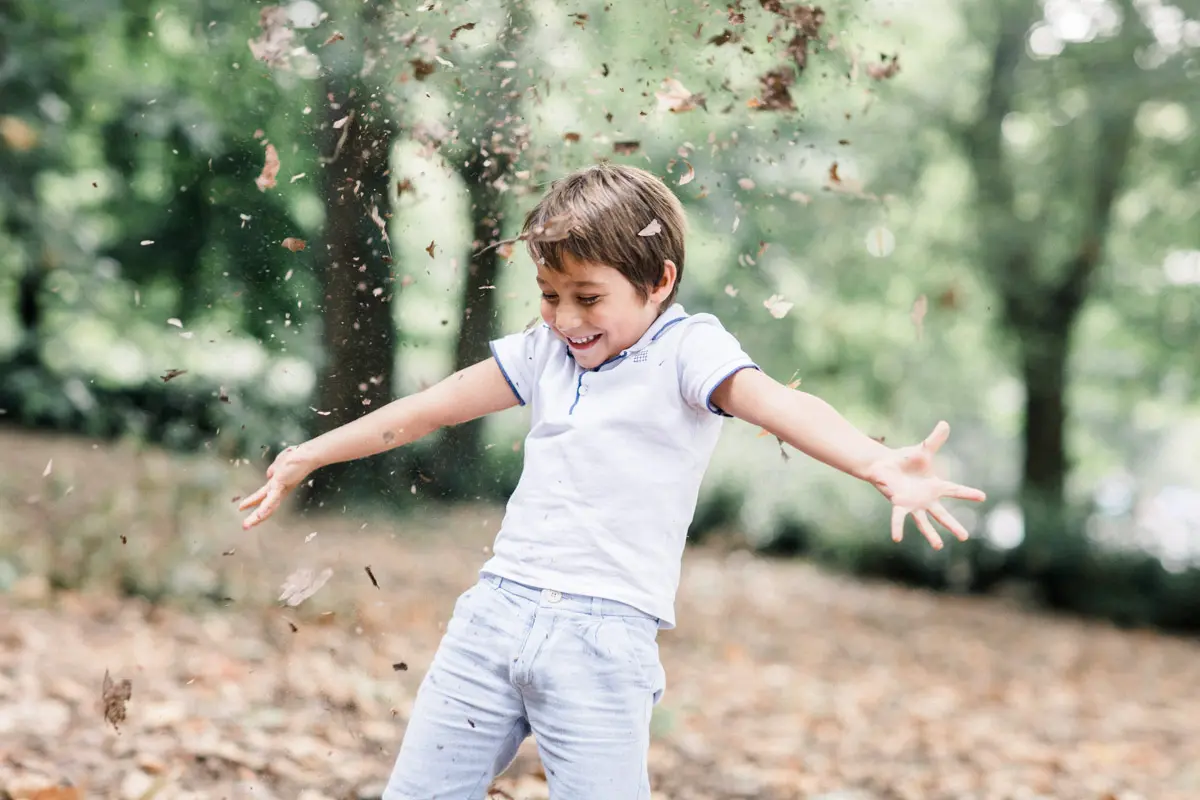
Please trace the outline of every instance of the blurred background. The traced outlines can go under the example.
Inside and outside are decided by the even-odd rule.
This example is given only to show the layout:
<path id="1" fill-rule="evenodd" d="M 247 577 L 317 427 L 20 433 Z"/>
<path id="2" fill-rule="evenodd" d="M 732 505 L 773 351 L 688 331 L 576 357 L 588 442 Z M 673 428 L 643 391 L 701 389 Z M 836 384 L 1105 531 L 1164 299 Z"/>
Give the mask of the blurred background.
<path id="1" fill-rule="evenodd" d="M 825 398 L 868 433 L 896 445 L 920 441 L 940 418 L 953 426 L 943 465 L 949 477 L 987 490 L 987 504 L 955 510 L 975 537 L 933 553 L 913 529 L 900 547 L 887 538 L 887 507 L 873 490 L 802 457 L 745 424 L 729 422 L 707 477 L 691 535 L 697 550 L 775 567 L 919 587 L 939 609 L 977 595 L 1120 625 L 1192 632 L 1200 626 L 1200 224 L 1200 6 L 1192 0 L 840 0 L 835 3 L 551 0 L 304 0 L 272 6 L 228 0 L 0 0 L 0 602 L 40 608 L 81 590 L 208 614 L 237 603 L 268 602 L 310 527 L 341 529 L 345 547 L 369 523 L 403 546 L 409 531 L 442 528 L 441 541 L 465 541 L 448 587 L 478 566 L 521 467 L 522 409 L 452 430 L 379 458 L 319 472 L 279 524 L 280 548 L 259 548 L 269 586 L 228 551 L 244 540 L 229 497 L 254 490 L 275 453 L 488 356 L 487 340 L 522 328 L 539 314 L 531 261 L 513 237 L 550 180 L 605 158 L 660 174 L 684 202 L 692 225 L 680 300 L 689 311 L 713 311 L 772 376 Z"/>

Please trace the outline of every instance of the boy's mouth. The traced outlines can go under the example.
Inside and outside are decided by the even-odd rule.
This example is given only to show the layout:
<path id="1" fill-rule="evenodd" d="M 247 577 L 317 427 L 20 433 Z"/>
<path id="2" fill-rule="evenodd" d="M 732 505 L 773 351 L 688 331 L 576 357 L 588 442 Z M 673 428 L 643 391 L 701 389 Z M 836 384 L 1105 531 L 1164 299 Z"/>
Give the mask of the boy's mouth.
<path id="1" fill-rule="evenodd" d="M 598 341 L 602 334 L 595 334 L 585 337 L 566 337 L 570 348 L 576 351 L 583 351 L 592 348 Z"/>

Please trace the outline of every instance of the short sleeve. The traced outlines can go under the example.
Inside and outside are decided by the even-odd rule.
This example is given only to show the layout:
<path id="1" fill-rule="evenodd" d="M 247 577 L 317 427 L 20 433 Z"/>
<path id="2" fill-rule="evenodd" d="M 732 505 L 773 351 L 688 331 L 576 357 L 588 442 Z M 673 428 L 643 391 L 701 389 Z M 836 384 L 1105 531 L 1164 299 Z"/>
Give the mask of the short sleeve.
<path id="1" fill-rule="evenodd" d="M 737 339 L 727 331 L 716 317 L 708 314 L 698 314 L 689 319 L 679 351 L 680 388 L 685 401 L 697 409 L 704 409 L 722 416 L 730 416 L 712 403 L 712 395 L 724 381 L 742 369 L 759 369 L 743 350 Z"/>
<path id="2" fill-rule="evenodd" d="M 490 342 L 489 346 L 492 354 L 519 403 L 525 405 L 532 401 L 534 389 L 543 364 L 546 357 L 547 347 L 552 336 L 546 325 L 540 323 L 526 331 L 508 335 Z"/>

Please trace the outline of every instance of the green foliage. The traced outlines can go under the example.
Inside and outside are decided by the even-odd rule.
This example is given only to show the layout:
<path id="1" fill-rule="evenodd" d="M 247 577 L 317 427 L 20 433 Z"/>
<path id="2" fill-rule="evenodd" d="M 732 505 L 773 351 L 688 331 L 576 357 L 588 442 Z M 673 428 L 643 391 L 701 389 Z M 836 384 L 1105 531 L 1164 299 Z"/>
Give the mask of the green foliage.
<path id="1" fill-rule="evenodd" d="M 1167 620 L 1189 583 L 1185 573 L 1131 579 L 1110 564 L 1083 563 L 1067 531 L 1113 475 L 1138 475 L 1143 499 L 1166 485 L 1194 485 L 1197 362 L 1200 229 L 1193 223 L 1198 174 L 1196 43 L 1128 2 L 1106 4 L 1079 41 L 1064 42 L 1052 8 L 1012 1 L 987 6 L 941 0 L 892 18 L 880 6 L 851 1 L 831 7 L 800 71 L 788 49 L 794 30 L 761 4 L 741 4 L 744 22 L 703 4 L 538 3 L 519 0 L 378 5 L 326 2 L 327 18 L 293 30 L 288 69 L 254 59 L 247 41 L 260 36 L 259 8 L 227 0 L 150 5 L 132 0 L 14 0 L 0 5 L 0 310 L 1 404 L 8 422 L 148 439 L 257 457 L 316 428 L 327 352 L 321 336 L 330 231 L 325 229 L 335 108 L 326 91 L 358 81 L 379 118 L 396 129 L 389 183 L 387 286 L 397 334 L 397 391 L 418 391 L 450 370 L 479 236 L 468 164 L 505 163 L 487 178 L 499 197 L 494 238 L 509 238 L 548 180 L 602 157 L 642 165 L 663 176 L 686 204 L 692 226 L 681 299 L 689 309 L 716 312 L 769 373 L 826 398 L 869 433 L 900 445 L 924 436 L 939 417 L 953 423 L 948 470 L 987 489 L 997 504 L 1020 499 L 1028 478 L 1025 394 L 1063 379 L 1065 460 L 1047 468 L 1049 482 L 1065 477 L 1046 542 L 1057 604 L 1110 614 L 1077 587 L 1112 579 L 1116 597 L 1141 597 L 1130 618 Z M 896 549 L 886 537 L 886 507 L 872 491 L 794 455 L 785 461 L 775 440 L 731 422 L 706 482 L 691 536 L 737 528 L 753 547 L 816 558 L 842 568 L 949 588 L 993 586 L 1020 572 L 986 535 L 989 508 L 965 514 L 982 543 L 932 555 L 917 541 Z M 457 495 L 501 498 L 516 482 L 525 416 L 514 411 L 489 421 Z M 402 452 L 335 498 L 376 496 L 401 509 L 435 460 L 436 440 Z M 500 331 L 518 330 L 538 313 L 531 266 L 519 248 L 494 282 Z M 795 111 L 763 110 L 766 73 L 790 64 Z M 1055 301 L 1082 254 L 1089 270 L 1070 316 Z M 276 188 L 255 187 L 269 140 L 282 162 Z M 1120 157 L 1123 168 L 1106 207 L 1096 178 Z M 1033 341 L 1061 346 L 1062 362 L 1037 361 Z M 691 110 L 666 110 L 683 99 L 667 78 L 692 93 Z M 777 296 L 793 308 L 777 319 L 763 306 Z M 300 253 L 279 246 L 288 236 L 309 242 Z M 189 373 L 164 385 L 157 376 L 176 367 Z M 376 235 L 376 222 L 364 219 L 353 236 Z M 1008 92 L 1006 105 L 991 103 L 996 86 Z M 899 73 L 880 72 L 897 52 Z"/>

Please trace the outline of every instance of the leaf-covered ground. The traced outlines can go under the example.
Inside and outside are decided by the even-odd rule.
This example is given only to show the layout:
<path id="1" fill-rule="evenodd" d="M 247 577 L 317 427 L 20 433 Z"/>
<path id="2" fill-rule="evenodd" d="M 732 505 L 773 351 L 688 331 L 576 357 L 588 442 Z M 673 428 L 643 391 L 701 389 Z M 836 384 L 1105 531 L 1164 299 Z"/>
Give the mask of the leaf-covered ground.
<path id="1" fill-rule="evenodd" d="M 1067 798 L 1159 800 L 1200 797 L 1200 643 L 1035 613 L 1001 600 L 948 597 L 832 576 L 806 565 L 703 549 L 688 553 L 680 595 L 679 628 L 660 637 L 669 688 L 655 715 L 651 764 L 656 800 L 751 798 Z M 470 585 L 500 516 L 495 508 L 436 509 L 400 521 L 291 517 L 244 535 L 226 497 L 192 524 L 175 523 L 203 568 L 222 571 L 231 600 L 152 605 L 97 588 L 48 595 L 44 579 L 25 576 L 0 597 L 0 796 L 44 800 L 186 798 L 376 798 L 389 768 L 417 687 L 457 593 Z M 132 520 L 156 513 L 144 479 L 184 462 L 162 456 L 1 433 L 0 523 L 32 537 L 22 546 L 38 546 L 30 525 L 47 524 L 62 538 L 129 499 L 111 486 L 114 475 L 125 475 L 146 503 L 132 506 Z M 545 798 L 548 792 L 531 747 L 496 784 L 496 797 Z M 275 602 L 287 577 L 299 568 L 334 571 L 328 583 L 295 609 Z M 125 549 L 152 535 L 130 522 Z M 97 491 L 107 481 L 103 502 L 71 500 Z M 252 483 L 256 472 L 240 466 L 237 480 Z M 70 517 L 55 516 L 57 507 L 73 502 Z M 131 682 L 128 703 L 120 699 L 123 680 Z M 55 493 L 45 487 L 55 474 L 61 481 Z"/>

